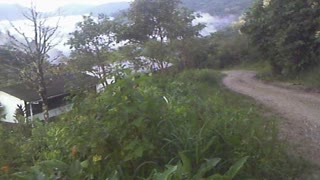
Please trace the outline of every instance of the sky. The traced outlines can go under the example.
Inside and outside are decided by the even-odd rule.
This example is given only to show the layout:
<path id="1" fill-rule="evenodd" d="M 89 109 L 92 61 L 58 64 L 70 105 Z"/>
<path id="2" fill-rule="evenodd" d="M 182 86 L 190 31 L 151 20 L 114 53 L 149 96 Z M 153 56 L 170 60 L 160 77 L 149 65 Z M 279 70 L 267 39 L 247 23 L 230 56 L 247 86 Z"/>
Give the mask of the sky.
<path id="1" fill-rule="evenodd" d="M 18 4 L 20 5 L 29 7 L 31 4 L 32 1 L 36 6 L 39 11 L 52 11 L 64 5 L 71 4 L 91 4 L 95 5 L 109 3 L 114 2 L 133 1 L 131 0 L 0 0 L 0 4 Z"/>

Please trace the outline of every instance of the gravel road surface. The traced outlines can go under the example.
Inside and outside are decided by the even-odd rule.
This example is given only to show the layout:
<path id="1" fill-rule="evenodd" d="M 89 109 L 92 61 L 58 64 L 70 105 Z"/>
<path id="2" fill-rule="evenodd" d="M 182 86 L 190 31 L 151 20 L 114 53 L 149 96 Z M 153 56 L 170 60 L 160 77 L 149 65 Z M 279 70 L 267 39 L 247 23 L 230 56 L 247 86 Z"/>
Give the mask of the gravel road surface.
<path id="1" fill-rule="evenodd" d="M 260 103 L 266 106 L 270 111 L 283 117 L 283 119 L 280 123 L 280 136 L 290 142 L 294 147 L 293 152 L 318 165 L 320 165 L 320 94 L 316 93 L 309 93 L 297 90 L 290 89 L 264 83 L 256 78 L 256 72 L 237 70 L 235 71 L 225 71 L 226 76 L 223 81 L 224 85 L 233 91 L 253 98 Z"/>

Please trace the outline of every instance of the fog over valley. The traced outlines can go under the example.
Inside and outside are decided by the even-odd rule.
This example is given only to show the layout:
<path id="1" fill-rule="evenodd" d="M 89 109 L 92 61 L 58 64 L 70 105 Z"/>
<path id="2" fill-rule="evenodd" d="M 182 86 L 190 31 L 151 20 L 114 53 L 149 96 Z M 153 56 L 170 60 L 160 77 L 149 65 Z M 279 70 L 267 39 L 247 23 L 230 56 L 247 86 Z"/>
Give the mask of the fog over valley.
<path id="1" fill-rule="evenodd" d="M 70 53 L 70 48 L 66 44 L 70 36 L 68 35 L 72 32 L 76 30 L 76 23 L 83 20 L 82 15 L 69 15 L 65 16 L 54 16 L 48 18 L 47 22 L 53 26 L 59 23 L 59 32 L 57 35 L 56 40 L 58 44 L 53 51 L 52 55 L 62 52 L 67 57 Z M 201 23 L 206 24 L 206 28 L 201 31 L 202 36 L 206 36 L 211 34 L 222 28 L 229 26 L 233 22 L 237 20 L 237 17 L 233 15 L 229 15 L 224 17 L 213 16 L 208 13 L 204 13 L 198 12 L 202 17 L 196 19 L 194 23 Z M 12 25 L 27 34 L 32 34 L 32 28 L 30 25 L 30 21 L 21 19 L 19 20 L 10 21 L 8 20 L 4 20 L 0 21 L 1 32 L 0 36 L 5 37 L 7 30 L 14 34 L 16 33 Z M 6 43 L 6 38 L 1 38 L 2 40 L 0 43 L 2 45 Z M 91 13 L 84 13 L 84 15 L 88 15 Z"/>

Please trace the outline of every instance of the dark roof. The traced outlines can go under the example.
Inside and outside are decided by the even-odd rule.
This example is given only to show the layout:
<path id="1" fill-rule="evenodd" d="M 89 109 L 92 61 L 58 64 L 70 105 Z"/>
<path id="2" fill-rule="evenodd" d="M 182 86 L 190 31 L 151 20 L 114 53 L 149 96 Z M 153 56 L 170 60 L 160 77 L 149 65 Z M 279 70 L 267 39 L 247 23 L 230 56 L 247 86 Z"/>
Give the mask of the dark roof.
<path id="1" fill-rule="evenodd" d="M 69 74 L 65 75 L 59 76 L 48 78 L 49 79 L 47 85 L 47 94 L 49 98 L 54 96 L 68 94 L 70 91 L 79 89 L 80 88 L 86 88 L 91 87 L 98 84 L 98 79 L 92 76 L 87 75 L 83 74 Z M 37 92 L 34 90 L 28 87 L 27 84 L 16 84 L 18 85 L 14 85 L 6 87 L 1 88 L 0 90 L 27 102 L 38 101 L 41 99 Z"/>

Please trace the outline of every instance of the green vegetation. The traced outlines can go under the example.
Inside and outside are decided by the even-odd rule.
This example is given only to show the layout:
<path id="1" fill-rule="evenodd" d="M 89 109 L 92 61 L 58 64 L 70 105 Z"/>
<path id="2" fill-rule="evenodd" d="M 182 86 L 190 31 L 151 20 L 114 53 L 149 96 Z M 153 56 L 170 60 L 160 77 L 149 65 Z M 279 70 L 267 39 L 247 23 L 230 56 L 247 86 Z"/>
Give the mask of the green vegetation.
<path id="1" fill-rule="evenodd" d="M 18 69 L 24 65 L 20 62 L 15 60 L 7 47 L 1 47 L 0 45 L 0 64 L 1 62 L 0 71 L 0 87 L 6 86 L 15 83 L 18 79 Z M 9 68 L 13 66 L 15 67 L 15 69 Z"/>
<path id="2" fill-rule="evenodd" d="M 305 1 L 297 0 L 274 0 L 270 1 L 264 0 L 259 0 L 250 11 L 246 14 L 245 23 L 241 30 L 249 36 L 250 44 L 256 48 L 262 57 L 269 62 L 275 75 L 290 76 L 296 75 L 298 73 L 307 71 L 312 67 L 319 65 L 319 47 L 320 43 L 319 39 L 320 19 L 320 6 L 317 0 L 312 0 Z"/>
<path id="3" fill-rule="evenodd" d="M 23 123 L 12 129 L 2 129 L 1 139 L 3 140 L 0 154 L 2 170 L 2 179 L 6 177 L 13 179 L 18 177 L 22 179 L 40 177 L 75 179 L 104 179 L 108 178 L 121 179 L 198 179 L 202 178 L 215 179 L 251 178 L 284 179 L 300 174 L 302 169 L 293 159 L 286 156 L 285 149 L 283 142 L 277 140 L 277 130 L 275 122 L 259 115 L 257 109 L 248 101 L 239 96 L 230 93 L 220 86 L 220 75 L 211 70 L 194 70 L 177 74 L 167 75 L 162 74 L 151 76 L 146 75 L 132 76 L 120 80 L 116 83 L 109 86 L 103 94 L 93 94 L 84 98 L 79 95 L 74 99 L 74 110 L 46 126 L 39 123 L 30 133 Z"/>
<path id="4" fill-rule="evenodd" d="M 296 84 L 298 84 L 306 86 L 308 88 L 315 88 L 319 89 L 320 87 L 320 67 L 319 65 L 311 68 L 307 71 L 299 73 L 294 79 L 293 79 Z"/>
<path id="5" fill-rule="evenodd" d="M 111 72 L 110 68 L 110 64 L 114 63 L 113 54 L 115 50 L 112 49 L 115 40 L 114 27 L 114 23 L 106 16 L 100 15 L 96 23 L 93 17 L 89 16 L 83 16 L 83 21 L 76 24 L 77 30 L 69 35 L 71 36 L 68 42 L 72 51 L 73 49 L 69 62 L 71 71 L 81 72 L 86 71 L 91 73 L 97 76 L 100 80 L 104 87 L 108 85 L 107 79 L 110 78 L 107 74 Z"/>
<path id="6" fill-rule="evenodd" d="M 310 88 L 320 88 L 319 59 L 320 56 L 319 51 L 320 43 L 319 39 L 320 21 L 320 6 L 318 2 L 314 0 L 304 1 L 297 0 L 291 1 L 269 0 L 258 0 L 239 22 L 235 23 L 232 28 L 228 28 L 215 33 L 203 40 L 206 54 L 205 58 L 200 60 L 202 63 L 200 67 L 221 68 L 237 68 L 255 70 L 260 72 L 260 77 L 266 80 L 277 81 L 288 81 L 295 85 L 301 85 Z"/>
<path id="7" fill-rule="evenodd" d="M 73 103 L 73 110 L 52 122 L 31 124 L 22 117 L 17 117 L 20 123 L 14 126 L 2 125 L 0 131 L 1 142 L 0 147 L 0 179 L 157 179 L 161 180 L 180 179 L 288 179 L 297 177 L 303 173 L 302 162 L 286 154 L 285 143 L 278 139 L 276 121 L 261 115 L 260 110 L 251 101 L 227 91 L 220 83 L 222 75 L 206 68 L 231 68 L 239 64 L 266 72 L 271 69 L 281 77 L 300 74 L 304 78 L 308 78 L 306 71 L 312 66 L 318 65 L 319 23 L 310 20 L 311 16 L 315 15 L 320 5 L 311 0 L 304 3 L 296 0 L 283 5 L 280 1 L 273 1 L 266 7 L 260 0 L 246 16 L 244 26 L 239 31 L 239 25 L 216 33 L 208 37 L 200 37 L 199 33 L 204 25 L 191 23 L 197 16 L 191 11 L 182 7 L 179 0 L 135 0 L 129 10 L 114 20 L 102 15 L 97 20 L 89 16 L 85 16 L 83 22 L 77 23 L 77 31 L 72 32 L 68 43 L 73 51 L 68 64 L 62 65 L 52 71 L 90 72 L 98 76 L 105 87 L 105 91 L 100 93 L 78 92 L 70 99 Z M 151 74 L 135 74 L 113 66 L 115 62 L 120 64 L 128 59 L 139 68 L 147 68 Z M 37 67 L 41 65 L 48 66 L 46 52 L 39 54 L 41 62 Z M 34 73 L 35 68 L 27 63 L 24 73 Z M 114 42 L 125 42 L 123 47 L 117 49 L 113 48 Z M 276 9 L 284 5 L 284 10 L 279 18 Z M 114 78 L 116 82 L 109 85 L 106 78 Z M 308 20 L 299 24 L 302 14 Z M 151 64 L 145 65 L 141 59 L 148 59 Z M 295 4 L 303 10 L 296 14 Z M 220 10 L 233 13 L 233 8 Z M 234 15 L 243 7 L 235 8 Z M 155 69 L 161 69 L 158 73 L 152 74 Z M 224 7 L 226 2 L 219 1 Z"/>
<path id="8" fill-rule="evenodd" d="M 235 28 L 228 28 L 224 30 L 213 34 L 209 37 L 208 52 L 208 66 L 212 68 L 228 68 L 246 62 L 251 59 L 255 59 L 254 58 L 249 47 L 247 36 L 239 34 L 239 31 Z"/>
<path id="9" fill-rule="evenodd" d="M 258 65 L 256 66 L 251 69 L 259 72 L 259 78 L 260 78 L 266 81 L 285 83 L 292 87 L 296 87 L 296 88 L 308 91 L 314 91 L 319 92 L 320 84 L 320 70 L 319 65 L 314 67 L 309 68 L 307 71 L 303 71 L 290 76 L 287 76 L 275 75 L 271 73 L 271 68 L 267 68 L 267 65 L 263 65 L 261 62 L 256 64 Z"/>

